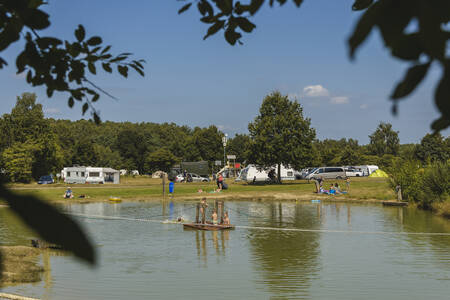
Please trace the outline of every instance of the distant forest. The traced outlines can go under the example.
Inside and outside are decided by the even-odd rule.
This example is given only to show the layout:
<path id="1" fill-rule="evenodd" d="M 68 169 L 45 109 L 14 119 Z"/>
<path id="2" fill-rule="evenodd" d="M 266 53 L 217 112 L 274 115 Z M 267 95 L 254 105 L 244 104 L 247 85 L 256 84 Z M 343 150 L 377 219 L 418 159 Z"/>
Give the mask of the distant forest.
<path id="1" fill-rule="evenodd" d="M 142 174 L 151 173 L 158 170 L 158 165 L 151 163 L 160 156 L 168 157 L 173 162 L 206 160 L 211 166 L 215 160 L 223 160 L 222 132 L 214 125 L 205 128 L 182 126 L 172 123 L 164 123 L 160 124 L 148 122 L 139 123 L 106 121 L 97 126 L 92 120 L 57 120 L 44 117 L 42 106 L 36 102 L 35 94 L 24 93 L 18 100 L 10 114 L 4 114 L 0 119 L 0 170 L 4 181 L 28 182 L 42 175 L 58 173 L 65 166 L 79 165 L 111 167 L 117 169 L 137 170 Z M 370 145 L 359 145 L 357 140 L 344 138 L 339 140 L 326 139 L 322 141 L 315 139 L 312 144 L 313 158 L 310 166 L 325 166 L 373 164 L 388 168 L 398 158 L 424 162 L 438 160 L 447 162 L 450 151 L 450 141 L 448 137 L 444 139 L 441 135 L 426 135 L 419 144 L 400 144 L 397 132 L 393 130 L 390 124 L 381 123 L 370 136 Z M 236 154 L 236 162 L 249 163 L 249 151 L 250 135 L 238 134 L 228 140 L 226 154 Z"/>

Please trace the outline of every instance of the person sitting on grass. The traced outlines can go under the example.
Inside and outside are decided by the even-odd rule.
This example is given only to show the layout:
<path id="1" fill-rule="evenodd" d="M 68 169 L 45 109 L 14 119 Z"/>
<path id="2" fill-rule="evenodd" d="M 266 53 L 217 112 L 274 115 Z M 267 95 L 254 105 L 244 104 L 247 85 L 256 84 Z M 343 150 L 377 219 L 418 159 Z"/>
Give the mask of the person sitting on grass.
<path id="1" fill-rule="evenodd" d="M 331 184 L 329 192 L 330 195 L 335 195 L 336 193 L 336 192 L 335 188 L 333 184 Z"/>
<path id="2" fill-rule="evenodd" d="M 341 194 L 342 192 L 340 189 L 339 185 L 340 184 L 336 183 L 334 185 L 336 193 L 337 194 Z"/>
<path id="3" fill-rule="evenodd" d="M 74 197 L 73 192 L 72 193 L 71 187 L 68 187 L 63 196 L 65 199 L 69 199 Z"/>

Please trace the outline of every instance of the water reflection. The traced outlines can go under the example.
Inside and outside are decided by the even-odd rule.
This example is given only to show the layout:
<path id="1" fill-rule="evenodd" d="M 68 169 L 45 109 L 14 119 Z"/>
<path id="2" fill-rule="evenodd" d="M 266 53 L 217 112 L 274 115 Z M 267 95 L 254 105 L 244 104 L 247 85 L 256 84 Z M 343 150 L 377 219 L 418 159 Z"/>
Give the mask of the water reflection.
<path id="1" fill-rule="evenodd" d="M 320 263 L 318 259 L 319 253 L 319 240 L 320 234 L 314 233 L 305 233 L 299 232 L 250 230 L 250 248 L 253 266 L 263 278 L 257 281 L 268 287 L 274 294 L 289 297 L 307 296 L 312 279 L 317 277 L 318 272 L 320 268 Z M 290 224 L 289 227 L 304 228 L 317 228 L 320 224 L 322 213 L 322 208 L 321 204 L 314 206 L 298 205 L 290 203 L 274 203 L 267 205 L 266 218 L 263 226 L 276 227 L 281 227 Z"/>
<path id="2" fill-rule="evenodd" d="M 211 251 L 210 256 L 218 257 L 222 256 L 225 257 L 228 244 L 230 236 L 230 231 L 226 230 L 218 231 L 211 231 L 195 230 L 195 243 L 197 252 L 197 256 L 200 262 L 202 262 L 204 267 L 207 267 L 208 257 L 208 251 Z"/>

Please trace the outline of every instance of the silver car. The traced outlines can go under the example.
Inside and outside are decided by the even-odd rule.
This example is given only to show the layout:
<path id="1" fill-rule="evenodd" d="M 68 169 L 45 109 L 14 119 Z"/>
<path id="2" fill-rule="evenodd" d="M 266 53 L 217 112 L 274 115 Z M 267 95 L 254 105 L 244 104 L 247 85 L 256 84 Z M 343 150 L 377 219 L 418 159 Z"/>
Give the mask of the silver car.
<path id="1" fill-rule="evenodd" d="M 193 173 L 188 173 L 187 179 L 188 177 L 188 182 L 208 182 L 211 180 L 207 177 L 203 177 L 197 174 Z"/>
<path id="2" fill-rule="evenodd" d="M 316 169 L 315 169 L 305 177 L 307 178 L 305 179 L 310 180 L 319 178 L 326 179 L 343 179 L 346 177 L 345 173 L 344 168 L 340 167 L 321 167 Z"/>

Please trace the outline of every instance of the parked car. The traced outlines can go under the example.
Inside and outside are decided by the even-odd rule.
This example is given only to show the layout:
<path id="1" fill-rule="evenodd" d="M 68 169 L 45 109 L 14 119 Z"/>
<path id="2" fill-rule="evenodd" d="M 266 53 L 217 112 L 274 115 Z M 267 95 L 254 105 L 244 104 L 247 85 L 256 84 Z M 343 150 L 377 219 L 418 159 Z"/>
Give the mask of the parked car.
<path id="1" fill-rule="evenodd" d="M 327 179 L 343 179 L 347 176 L 345 176 L 345 172 L 343 167 L 321 167 L 314 170 L 309 174 L 306 177 L 307 180 L 310 180 L 318 178 Z"/>
<path id="2" fill-rule="evenodd" d="M 176 182 L 182 182 L 184 181 L 184 177 L 183 174 L 178 174 L 177 176 L 176 174 L 175 181 Z"/>
<path id="3" fill-rule="evenodd" d="M 203 177 L 197 174 L 193 173 L 189 173 L 187 177 L 189 182 L 208 182 L 211 180 L 207 177 Z"/>
<path id="4" fill-rule="evenodd" d="M 363 176 L 363 172 L 355 169 L 345 169 L 346 175 L 348 177 L 361 177 Z"/>
<path id="5" fill-rule="evenodd" d="M 46 176 L 41 176 L 39 179 L 38 184 L 50 184 L 54 183 L 53 177 L 50 175 L 44 175 Z"/>

